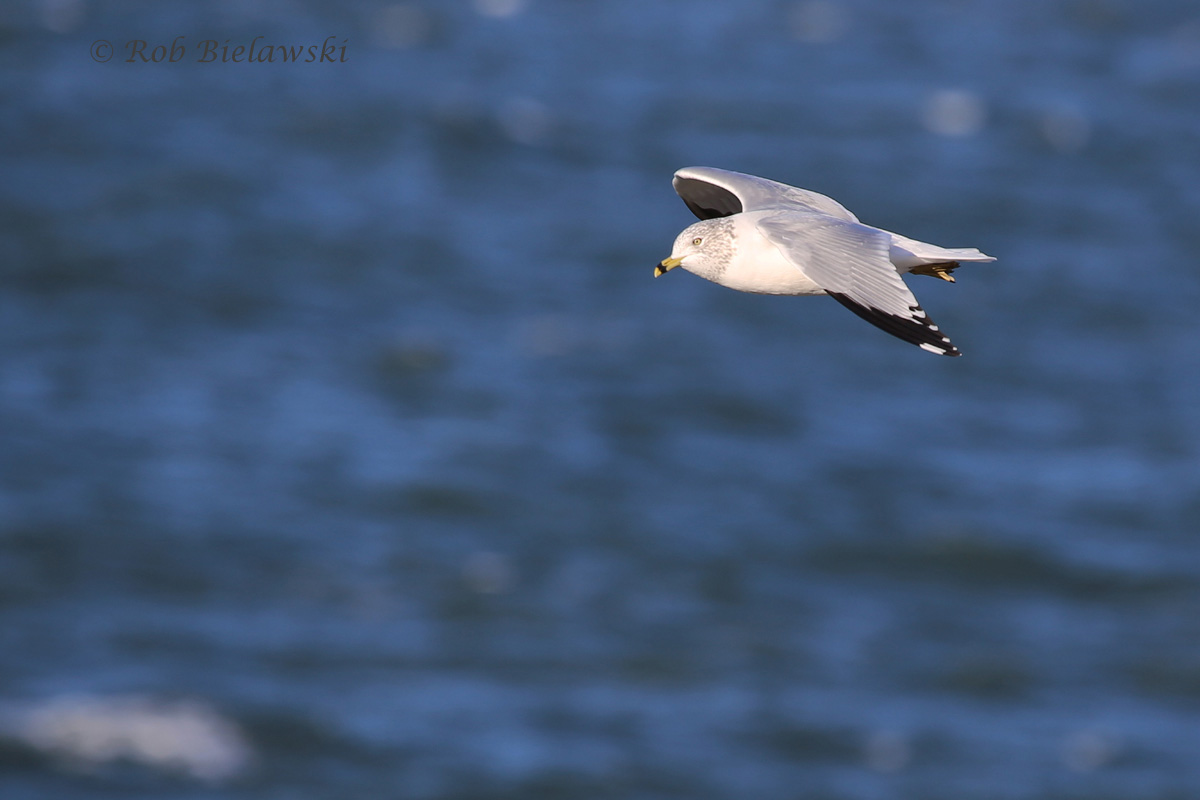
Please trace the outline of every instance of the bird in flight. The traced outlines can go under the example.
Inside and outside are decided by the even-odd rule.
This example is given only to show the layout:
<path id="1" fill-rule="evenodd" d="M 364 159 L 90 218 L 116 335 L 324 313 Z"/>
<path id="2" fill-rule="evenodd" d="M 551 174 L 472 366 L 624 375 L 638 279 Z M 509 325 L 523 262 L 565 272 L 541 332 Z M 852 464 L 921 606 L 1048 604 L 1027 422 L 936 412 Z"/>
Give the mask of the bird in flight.
<path id="1" fill-rule="evenodd" d="M 954 282 L 953 272 L 963 262 L 988 262 L 996 260 L 973 248 L 942 248 L 861 223 L 852 213 L 828 196 L 758 177 L 709 167 L 688 167 L 675 172 L 673 183 L 675 190 L 700 221 L 684 229 L 677 237 L 670 256 L 659 263 L 654 272 L 656 278 L 677 267 L 724 286 L 744 292 L 785 295 L 829 295 L 862 318 L 893 335 L 935 354 L 958 356 L 962 354 L 922 308 L 900 275 L 907 273 L 926 275 Z"/>

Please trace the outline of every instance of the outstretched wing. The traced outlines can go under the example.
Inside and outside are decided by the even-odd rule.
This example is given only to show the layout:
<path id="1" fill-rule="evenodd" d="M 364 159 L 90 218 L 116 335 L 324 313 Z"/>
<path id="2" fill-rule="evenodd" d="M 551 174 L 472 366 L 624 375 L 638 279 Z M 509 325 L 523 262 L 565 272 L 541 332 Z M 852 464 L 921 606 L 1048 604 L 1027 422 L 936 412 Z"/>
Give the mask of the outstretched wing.
<path id="1" fill-rule="evenodd" d="M 737 213 L 777 208 L 816 211 L 846 221 L 857 222 L 857 218 L 837 202 L 824 195 L 751 175 L 708 167 L 689 167 L 676 171 L 672 186 L 699 220 L 727 216 Z"/>
<path id="2" fill-rule="evenodd" d="M 891 334 L 931 352 L 951 356 L 962 355 L 922 308 L 888 258 L 891 237 L 886 232 L 851 221 L 832 218 L 823 214 L 792 211 L 769 215 L 759 220 L 757 226 L 761 233 L 814 282 L 843 305 L 859 316 Z"/>

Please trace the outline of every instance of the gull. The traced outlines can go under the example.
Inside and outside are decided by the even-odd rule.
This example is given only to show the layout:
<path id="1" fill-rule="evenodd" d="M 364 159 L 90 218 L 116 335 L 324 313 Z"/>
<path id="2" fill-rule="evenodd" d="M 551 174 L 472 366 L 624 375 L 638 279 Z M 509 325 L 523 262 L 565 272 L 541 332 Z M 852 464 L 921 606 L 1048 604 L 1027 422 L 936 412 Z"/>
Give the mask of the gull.
<path id="1" fill-rule="evenodd" d="M 688 167 L 675 172 L 673 186 L 690 210 L 701 220 L 684 229 L 677 237 L 670 256 L 655 266 L 655 278 L 679 267 L 715 283 L 744 292 L 784 295 L 829 295 L 862 318 L 893 335 L 935 354 L 958 356 L 962 353 L 930 318 L 900 276 L 906 272 L 955 282 L 952 273 L 963 262 L 990 262 L 996 260 L 973 248 L 943 248 L 861 223 L 849 210 L 827 196 L 759 177 L 710 167 Z"/>

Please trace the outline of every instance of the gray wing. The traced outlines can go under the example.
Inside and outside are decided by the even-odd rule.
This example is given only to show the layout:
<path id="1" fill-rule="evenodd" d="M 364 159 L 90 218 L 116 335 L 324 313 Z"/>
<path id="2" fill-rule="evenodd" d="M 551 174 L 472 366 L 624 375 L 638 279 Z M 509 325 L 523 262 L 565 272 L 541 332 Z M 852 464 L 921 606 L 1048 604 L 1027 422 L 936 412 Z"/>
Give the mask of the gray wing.
<path id="1" fill-rule="evenodd" d="M 962 355 L 921 307 L 889 259 L 890 235 L 883 231 L 857 223 L 809 212 L 783 212 L 765 217 L 757 222 L 758 230 L 815 283 L 842 304 L 859 316 L 891 334 L 931 352 L 951 356 Z"/>
<path id="2" fill-rule="evenodd" d="M 672 183 L 676 191 L 696 216 L 701 219 L 727 216 L 738 213 L 776 208 L 817 211 L 842 220 L 858 222 L 854 215 L 834 200 L 821 194 L 750 175 L 708 167 L 690 167 L 677 170 Z"/>

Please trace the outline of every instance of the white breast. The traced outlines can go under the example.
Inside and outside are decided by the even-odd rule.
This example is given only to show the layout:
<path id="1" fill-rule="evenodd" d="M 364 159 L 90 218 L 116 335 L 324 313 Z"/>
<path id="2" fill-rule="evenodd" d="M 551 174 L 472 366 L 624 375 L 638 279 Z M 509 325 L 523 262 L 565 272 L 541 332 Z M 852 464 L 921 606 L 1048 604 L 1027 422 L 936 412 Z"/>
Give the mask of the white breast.
<path id="1" fill-rule="evenodd" d="M 824 290 L 811 281 L 800 268 L 784 257 L 781 252 L 758 232 L 754 214 L 734 215 L 734 256 L 726 269 L 715 281 L 722 285 L 740 291 L 764 294 L 795 295 L 816 295 L 825 294 Z"/>

